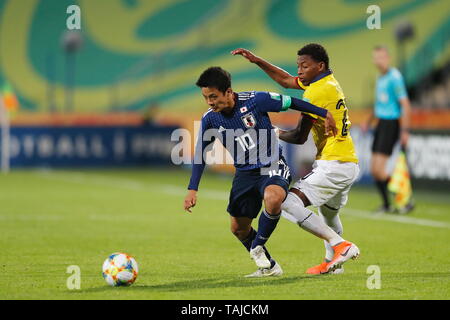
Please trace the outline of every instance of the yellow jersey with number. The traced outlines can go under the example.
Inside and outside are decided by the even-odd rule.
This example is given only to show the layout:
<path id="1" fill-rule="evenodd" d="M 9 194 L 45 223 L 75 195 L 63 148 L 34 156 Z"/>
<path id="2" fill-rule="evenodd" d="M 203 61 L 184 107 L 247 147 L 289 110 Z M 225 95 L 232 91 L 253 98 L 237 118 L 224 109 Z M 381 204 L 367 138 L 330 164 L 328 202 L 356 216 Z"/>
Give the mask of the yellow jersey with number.
<path id="1" fill-rule="evenodd" d="M 358 163 L 358 160 L 350 133 L 351 124 L 348 113 L 348 109 L 345 102 L 345 97 L 341 88 L 331 71 L 327 72 L 319 76 L 312 82 L 308 86 L 304 86 L 298 78 L 296 80 L 300 88 L 304 90 L 303 100 L 315 105 L 326 109 L 331 113 L 335 120 L 338 131 L 336 137 L 331 134 L 326 137 L 325 132 L 324 119 L 312 114 L 307 115 L 315 119 L 312 128 L 313 137 L 317 148 L 316 160 L 334 160 Z"/>

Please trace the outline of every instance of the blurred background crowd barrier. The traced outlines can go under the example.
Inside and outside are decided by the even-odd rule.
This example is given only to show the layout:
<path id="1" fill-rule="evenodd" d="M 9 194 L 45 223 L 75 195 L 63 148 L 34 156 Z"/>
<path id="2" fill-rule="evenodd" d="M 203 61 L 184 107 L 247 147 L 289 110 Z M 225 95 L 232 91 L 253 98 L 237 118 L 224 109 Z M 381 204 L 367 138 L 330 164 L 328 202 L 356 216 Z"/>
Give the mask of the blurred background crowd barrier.
<path id="1" fill-rule="evenodd" d="M 133 0 L 0 0 L 0 88 L 11 123 L 9 148 L 11 167 L 34 166 L 103 166 L 170 164 L 170 131 L 180 127 L 193 131 L 194 120 L 198 120 L 207 108 L 195 84 L 198 75 L 208 66 L 219 65 L 232 73 L 234 91 L 259 90 L 301 96 L 301 91 L 280 88 L 258 68 L 240 57 L 230 56 L 231 49 L 244 47 L 295 75 L 296 71 L 296 51 L 308 42 L 320 42 L 329 52 L 331 66 L 345 93 L 352 123 L 352 135 L 356 143 L 362 169 L 361 182 L 369 181 L 368 171 L 372 133 L 361 133 L 358 124 L 365 120 L 374 100 L 374 88 L 377 72 L 372 63 L 372 48 L 382 43 L 390 49 L 395 64 L 404 75 L 413 106 L 411 139 L 407 149 L 412 177 L 418 181 L 450 183 L 450 0 L 381 0 L 376 3 L 381 9 L 381 29 L 369 30 L 366 25 L 368 1 L 332 0 L 326 1 L 304 0 L 168 0 L 153 1 Z M 286 146 L 286 153 L 297 176 L 309 170 L 316 151 L 310 140 L 305 146 Z M 68 7 L 74 4 L 81 8 L 81 30 L 67 30 Z M 297 116 L 289 113 L 271 115 L 274 124 L 288 128 L 296 124 Z M 230 166 L 215 165 L 214 170 L 233 171 Z"/>

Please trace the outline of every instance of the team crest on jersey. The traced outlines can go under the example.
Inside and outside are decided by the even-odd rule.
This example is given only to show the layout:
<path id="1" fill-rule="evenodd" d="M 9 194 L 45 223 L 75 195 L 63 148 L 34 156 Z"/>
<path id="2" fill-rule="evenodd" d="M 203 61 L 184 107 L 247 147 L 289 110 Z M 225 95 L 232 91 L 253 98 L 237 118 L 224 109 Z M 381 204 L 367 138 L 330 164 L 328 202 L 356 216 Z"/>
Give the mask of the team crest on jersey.
<path id="1" fill-rule="evenodd" d="M 247 128 L 252 128 L 256 126 L 256 121 L 252 113 L 249 113 L 241 117 L 242 120 L 244 124 Z"/>

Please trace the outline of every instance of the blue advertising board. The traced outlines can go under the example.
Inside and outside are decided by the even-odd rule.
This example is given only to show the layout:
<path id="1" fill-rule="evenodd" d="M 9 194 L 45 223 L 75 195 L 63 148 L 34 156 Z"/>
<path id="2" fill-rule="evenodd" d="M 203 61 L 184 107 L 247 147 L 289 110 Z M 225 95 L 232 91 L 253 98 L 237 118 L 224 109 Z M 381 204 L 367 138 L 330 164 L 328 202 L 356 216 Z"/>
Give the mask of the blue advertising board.
<path id="1" fill-rule="evenodd" d="M 138 127 L 127 126 L 119 127 L 85 127 L 81 126 L 73 127 L 11 127 L 10 132 L 10 167 L 44 166 L 59 167 L 82 166 L 115 166 L 171 164 L 171 152 L 175 142 L 171 142 L 171 133 L 179 127 L 166 126 L 145 125 Z"/>

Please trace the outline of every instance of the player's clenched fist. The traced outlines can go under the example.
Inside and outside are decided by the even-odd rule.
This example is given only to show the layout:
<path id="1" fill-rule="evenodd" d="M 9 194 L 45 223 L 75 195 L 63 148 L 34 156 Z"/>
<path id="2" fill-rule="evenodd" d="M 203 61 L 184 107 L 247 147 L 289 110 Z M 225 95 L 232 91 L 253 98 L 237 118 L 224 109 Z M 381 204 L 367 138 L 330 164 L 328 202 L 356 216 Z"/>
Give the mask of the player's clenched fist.
<path id="1" fill-rule="evenodd" d="M 230 53 L 233 55 L 241 55 L 251 62 L 253 63 L 258 61 L 258 57 L 256 56 L 250 51 L 246 49 L 240 48 L 234 50 Z"/>
<path id="2" fill-rule="evenodd" d="M 197 198 L 196 193 L 197 195 L 197 191 L 195 190 L 188 190 L 188 193 L 185 198 L 184 203 L 184 210 L 190 212 L 190 213 L 193 211 L 189 210 L 196 205 Z"/>

